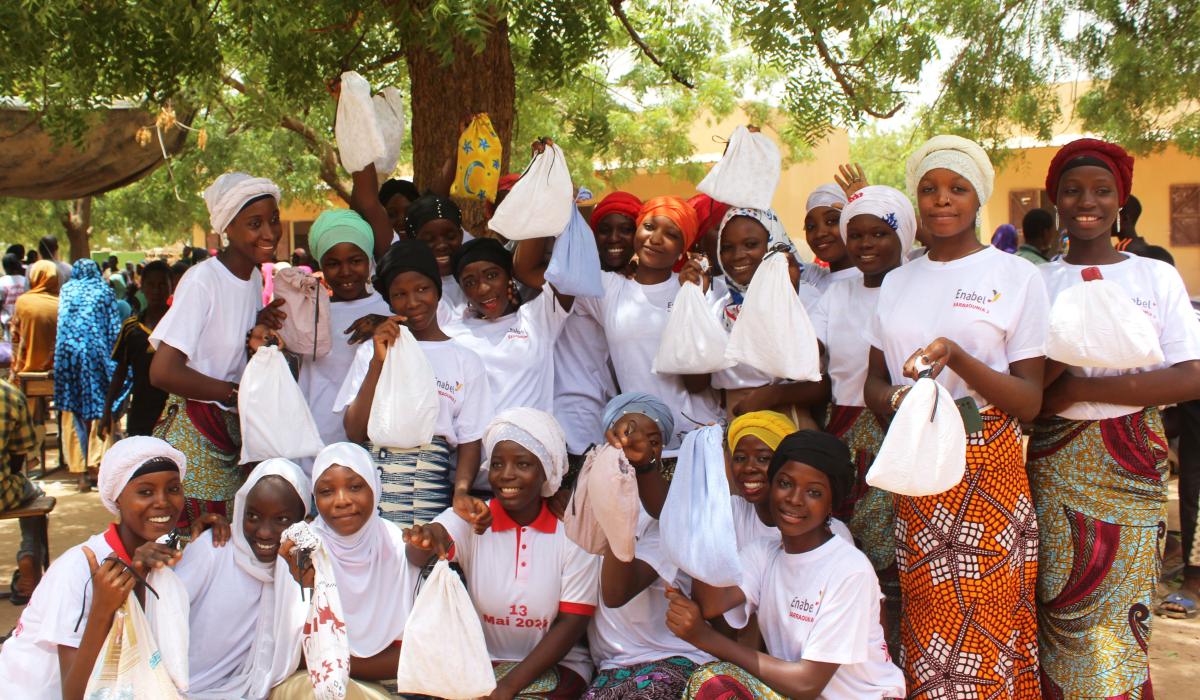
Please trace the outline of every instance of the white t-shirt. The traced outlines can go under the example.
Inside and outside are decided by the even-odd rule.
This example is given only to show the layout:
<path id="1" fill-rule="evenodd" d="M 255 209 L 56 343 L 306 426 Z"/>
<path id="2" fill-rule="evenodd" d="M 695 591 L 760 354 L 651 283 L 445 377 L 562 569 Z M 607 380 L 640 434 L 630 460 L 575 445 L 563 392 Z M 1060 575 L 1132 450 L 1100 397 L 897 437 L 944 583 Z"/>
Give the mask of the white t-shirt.
<path id="1" fill-rule="evenodd" d="M 565 322 L 570 314 L 558 302 L 554 294 L 547 288 L 542 294 L 520 306 L 515 313 L 492 320 L 469 318 L 447 325 L 443 330 L 457 341 L 474 351 L 483 362 L 490 386 L 494 408 L 497 412 L 514 407 L 531 407 L 547 412 L 553 412 L 554 380 L 554 347 Z"/>
<path id="2" fill-rule="evenodd" d="M 442 286 L 442 294 L 439 302 L 437 316 L 440 327 L 444 330 L 449 324 L 461 321 L 466 314 L 468 303 L 464 293 L 453 275 L 448 275 L 441 278 Z"/>
<path id="3" fill-rule="evenodd" d="M 812 263 L 805 263 L 802 268 L 801 275 L 801 280 L 806 282 L 815 287 L 822 293 L 833 283 L 839 280 L 861 278 L 862 274 L 860 270 L 854 266 L 835 272 L 829 270 L 831 269 Z"/>
<path id="4" fill-rule="evenodd" d="M 762 636 L 770 656 L 791 662 L 808 661 L 840 664 L 818 698 L 825 700 L 858 700 L 905 697 L 906 691 L 903 673 L 890 659 L 880 622 L 880 586 L 867 557 L 841 538 L 835 536 L 816 549 L 798 554 L 786 554 L 780 541 L 758 540 L 740 550 L 743 574 L 741 588 L 746 598 L 745 607 L 726 612 L 726 620 L 736 627 L 743 627 L 749 615 L 757 612 Z"/>
<path id="5" fill-rule="evenodd" d="M 332 341 L 331 350 L 326 356 L 315 359 L 309 357 L 303 358 L 299 375 L 299 385 L 306 398 L 324 444 L 347 441 L 342 415 L 334 411 L 335 400 L 353 362 L 359 346 L 348 344 L 350 334 L 342 332 L 358 319 L 368 314 L 391 315 L 390 307 L 375 290 L 369 288 L 369 295 L 362 299 L 330 303 L 330 326 Z M 362 345 L 370 347 L 372 343 L 369 337 Z"/>
<path id="6" fill-rule="evenodd" d="M 666 626 L 667 600 L 665 596 L 666 583 L 660 578 L 618 609 L 604 606 L 601 593 L 599 606 L 588 630 L 589 648 L 597 669 L 610 669 L 652 662 L 675 656 L 681 656 L 703 665 L 714 658 L 675 636 Z M 643 511 L 639 516 L 635 556 L 658 571 L 674 568 L 666 562 L 662 552 L 659 523 Z M 682 579 L 680 588 L 686 595 L 690 595 L 690 581 L 685 573 L 679 572 L 677 576 Z"/>
<path id="7" fill-rule="evenodd" d="M 1067 371 L 1076 376 L 1091 377 L 1115 376 L 1157 370 L 1182 362 L 1200 359 L 1200 326 L 1179 273 L 1168 263 L 1135 255 L 1128 255 L 1123 262 L 1099 266 L 1071 265 L 1060 259 L 1039 267 L 1046 284 L 1051 303 L 1066 289 L 1083 283 L 1081 272 L 1088 267 L 1099 267 L 1103 278 L 1123 288 L 1134 302 L 1149 318 L 1158 335 L 1165 359 L 1161 365 L 1127 370 L 1068 367 Z M 1073 420 L 1095 420 L 1113 418 L 1140 411 L 1143 407 L 1098 403 L 1076 403 L 1058 415 Z"/>
<path id="8" fill-rule="evenodd" d="M 676 274 L 656 285 L 644 285 L 616 273 L 602 272 L 604 295 L 599 298 L 576 298 L 576 306 L 598 319 L 604 329 L 619 387 L 624 391 L 643 391 L 657 397 L 670 407 L 674 415 L 675 433 L 664 445 L 669 450 L 677 450 L 684 434 L 701 426 L 719 422 L 722 417 L 715 392 L 708 390 L 696 394 L 688 393 L 680 376 L 655 373 L 651 370 L 672 305 L 680 287 Z"/>
<path id="9" fill-rule="evenodd" d="M 735 537 L 739 550 L 756 540 L 765 538 L 769 540 L 780 541 L 781 536 L 777 527 L 765 525 L 759 516 L 753 504 L 738 495 L 734 494 L 731 499 Z M 853 536 L 849 529 L 840 519 L 830 516 L 830 529 L 833 534 L 853 544 Z"/>
<path id="10" fill-rule="evenodd" d="M 262 275 L 256 267 L 248 280 L 239 279 L 216 258 L 209 258 L 189 269 L 175 290 L 171 306 L 150 335 L 150 342 L 156 351 L 162 341 L 186 355 L 188 367 L 214 379 L 225 381 L 239 381 L 246 364 L 246 335 L 255 325 L 257 314 L 262 307 Z"/>
<path id="11" fill-rule="evenodd" d="M 99 563 L 114 550 L 103 533 L 90 537 L 87 541 L 68 550 L 56 559 L 42 578 L 10 637 L 0 648 L 0 688 L 6 697 L 18 697 L 9 693 L 18 688 L 21 700 L 62 700 L 62 682 L 57 647 L 61 645 L 77 649 L 81 642 L 93 598 L 88 564 L 81 547 L 88 546 Z"/>
<path id="12" fill-rule="evenodd" d="M 585 312 L 575 312 L 566 320 L 554 350 L 554 388 L 553 413 L 562 427 L 567 439 L 568 452 L 581 456 L 589 446 L 602 440 L 603 432 L 602 418 L 604 406 L 618 393 L 609 358 L 609 352 L 603 328 L 595 318 Z"/>
<path id="13" fill-rule="evenodd" d="M 780 379 L 772 377 L 748 365 L 738 364 L 731 368 L 712 373 L 712 387 L 719 389 L 732 390 L 753 388 L 780 383 Z M 715 298 L 711 305 L 714 312 L 727 334 L 731 334 L 742 304 L 731 307 L 733 293 L 726 287 L 724 292 Z M 802 280 L 798 286 L 797 293 L 807 313 L 812 314 L 822 296 L 821 292 L 814 286 Z"/>
<path id="14" fill-rule="evenodd" d="M 828 355 L 828 372 L 831 382 L 833 403 L 840 406 L 865 406 L 863 394 L 871 345 L 864 332 L 872 320 L 881 288 L 865 288 L 861 278 L 837 280 L 828 287 L 811 316 L 811 320 L 819 340 L 824 344 Z"/>
<path id="15" fill-rule="evenodd" d="M 467 587 L 481 619 L 485 639 L 492 661 L 523 661 L 545 635 L 560 612 L 592 616 L 596 609 L 600 558 L 584 551 L 569 539 L 561 525 L 544 504 L 538 518 L 528 526 L 518 526 L 496 501 L 491 501 L 493 525 L 481 535 L 475 534 L 472 527 L 449 508 L 434 520 L 447 529 L 454 542 L 453 560 L 459 562 L 466 575 Z M 560 663 L 576 672 L 586 681 L 592 673 L 591 658 L 581 644 L 575 644 Z"/>
<path id="16" fill-rule="evenodd" d="M 890 272 L 882 284 L 873 320 L 866 330 L 871 346 L 882 349 L 893 384 L 914 383 L 903 375 L 903 365 L 914 352 L 941 336 L 951 339 L 970 355 L 998 372 L 1008 373 L 1011 363 L 1044 355 L 1049 306 L 1044 284 L 1036 266 L 1029 261 L 990 247 L 953 261 L 939 262 L 924 256 Z M 991 406 L 948 367 L 937 378 L 955 400 L 971 395 L 981 411 Z"/>
<path id="17" fill-rule="evenodd" d="M 439 411 L 433 434 L 446 439 L 450 447 L 480 439 L 493 414 L 490 392 L 482 363 L 474 353 L 454 339 L 443 341 L 417 341 L 433 370 L 439 398 Z M 369 369 L 374 350 L 373 342 L 365 342 L 358 348 L 334 403 L 333 410 L 340 417 L 344 414 L 345 408 L 356 398 Z M 377 386 L 376 395 L 383 389 Z"/>

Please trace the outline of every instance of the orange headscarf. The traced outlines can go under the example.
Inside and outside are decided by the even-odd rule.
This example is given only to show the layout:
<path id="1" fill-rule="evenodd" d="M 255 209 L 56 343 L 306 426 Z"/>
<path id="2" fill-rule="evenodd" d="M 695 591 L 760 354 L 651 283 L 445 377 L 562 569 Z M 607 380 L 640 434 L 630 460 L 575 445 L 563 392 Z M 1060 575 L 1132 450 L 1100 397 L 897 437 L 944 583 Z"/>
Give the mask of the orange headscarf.
<path id="1" fill-rule="evenodd" d="M 637 225 L 639 229 L 646 219 L 653 216 L 664 216 L 671 220 L 682 232 L 684 239 L 681 260 L 686 259 L 687 252 L 692 246 L 699 235 L 699 222 L 696 210 L 682 198 L 671 196 L 658 196 L 650 199 L 645 202 L 637 219 Z"/>

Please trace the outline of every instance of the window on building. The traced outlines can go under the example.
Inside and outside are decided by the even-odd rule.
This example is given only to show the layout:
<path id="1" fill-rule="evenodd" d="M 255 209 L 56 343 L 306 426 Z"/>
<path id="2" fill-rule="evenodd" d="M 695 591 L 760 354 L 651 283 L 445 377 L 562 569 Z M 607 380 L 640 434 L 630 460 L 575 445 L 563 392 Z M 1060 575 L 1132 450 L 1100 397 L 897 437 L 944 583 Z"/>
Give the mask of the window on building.
<path id="1" fill-rule="evenodd" d="M 1200 184 L 1170 185 L 1170 242 L 1172 246 L 1193 246 L 1200 245 Z"/>
<path id="2" fill-rule="evenodd" d="M 1023 190 L 1011 190 L 1009 194 L 1009 216 L 1008 221 L 1021 232 L 1024 216 L 1033 209 L 1041 208 L 1053 214 L 1055 213 L 1055 207 L 1050 201 L 1046 191 L 1041 189 L 1025 189 Z"/>

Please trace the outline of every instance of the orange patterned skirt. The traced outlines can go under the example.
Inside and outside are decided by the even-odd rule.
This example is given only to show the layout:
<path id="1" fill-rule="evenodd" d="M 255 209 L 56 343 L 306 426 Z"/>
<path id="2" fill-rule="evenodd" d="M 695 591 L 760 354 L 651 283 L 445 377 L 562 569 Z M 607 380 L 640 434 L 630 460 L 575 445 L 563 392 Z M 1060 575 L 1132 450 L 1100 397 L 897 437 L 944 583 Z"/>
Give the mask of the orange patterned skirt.
<path id="1" fill-rule="evenodd" d="M 968 435 L 966 472 L 961 483 L 946 493 L 927 497 L 896 497 L 897 560 L 903 598 L 902 659 L 909 686 L 909 697 L 951 700 L 958 698 L 1040 698 L 1035 598 L 1037 566 L 1038 527 L 1022 452 L 1019 423 L 994 408 L 983 413 L 983 430 Z"/>

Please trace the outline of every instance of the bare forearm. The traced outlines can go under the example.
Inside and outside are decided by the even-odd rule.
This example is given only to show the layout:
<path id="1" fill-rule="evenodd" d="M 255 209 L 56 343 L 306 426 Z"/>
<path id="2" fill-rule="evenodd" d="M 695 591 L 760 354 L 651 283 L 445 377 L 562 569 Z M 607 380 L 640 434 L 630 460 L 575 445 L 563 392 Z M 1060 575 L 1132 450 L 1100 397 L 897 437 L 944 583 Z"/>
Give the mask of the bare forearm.
<path id="1" fill-rule="evenodd" d="M 727 587 L 713 586 L 702 581 L 694 579 L 692 583 L 692 598 L 700 608 L 701 616 L 707 620 L 719 617 L 728 611 L 745 603 L 745 596 L 741 589 L 735 586 Z"/>
<path id="2" fill-rule="evenodd" d="M 87 684 L 104 643 L 113 623 L 114 613 L 106 614 L 93 610 L 89 615 L 78 650 L 59 646 L 60 664 L 63 696 L 63 700 L 82 700 Z"/>
<path id="3" fill-rule="evenodd" d="M 606 552 L 602 559 L 601 574 L 601 592 L 604 605 L 610 608 L 619 608 L 627 603 L 651 585 L 658 577 L 652 567 L 638 559 L 628 562 L 622 561 L 610 552 Z"/>
<path id="4" fill-rule="evenodd" d="M 765 683 L 778 693 L 795 700 L 811 700 L 819 697 L 829 679 L 809 678 L 807 674 L 802 672 L 801 664 L 782 660 L 740 644 L 736 641 L 725 637 L 710 628 L 695 643 L 696 647 L 722 660 L 738 666 Z"/>
<path id="5" fill-rule="evenodd" d="M 1021 361 L 1029 366 L 1029 371 L 1024 376 L 996 371 L 966 352 L 956 352 L 952 357 L 948 366 L 987 401 L 1007 414 L 1027 422 L 1036 417 L 1041 406 L 1044 358 L 1033 358 Z"/>
<path id="6" fill-rule="evenodd" d="M 1173 404 L 1200 398 L 1200 361 L 1183 363 L 1154 371 L 1116 376 L 1087 378 L 1072 376 L 1069 380 L 1071 396 L 1078 402 L 1108 403 L 1121 405 L 1156 406 Z"/>
<path id="7" fill-rule="evenodd" d="M 163 391 L 193 400 L 217 402 L 225 402 L 230 399 L 231 383 L 210 377 L 191 368 L 186 365 L 186 357 L 179 351 L 163 343 L 155 354 L 150 369 L 150 380 L 152 384 Z"/>
<path id="8" fill-rule="evenodd" d="M 545 283 L 545 272 L 548 266 L 545 260 L 545 254 L 546 238 L 535 238 L 521 241 L 517 246 L 514 252 L 513 261 L 514 276 L 523 284 L 534 289 L 542 289 Z"/>
<path id="9" fill-rule="evenodd" d="M 391 245 L 394 233 L 386 211 L 378 198 L 378 180 L 375 167 L 372 162 L 363 170 L 352 174 L 351 208 L 363 218 L 372 227 L 375 260 L 379 260 Z"/>
<path id="10" fill-rule="evenodd" d="M 382 362 L 372 359 L 365 377 L 357 395 L 346 408 L 343 417 L 343 426 L 350 441 L 358 443 L 366 442 L 367 436 L 367 426 L 375 392 L 382 369 Z"/>
<path id="11" fill-rule="evenodd" d="M 481 440 L 476 440 L 471 442 L 460 444 L 457 450 L 456 475 L 454 489 L 455 493 L 468 494 L 477 477 L 481 463 Z"/>
<path id="12" fill-rule="evenodd" d="M 830 383 L 828 377 L 823 377 L 819 382 L 787 382 L 779 384 L 771 385 L 771 392 L 773 396 L 775 405 L 791 405 L 812 406 L 820 404 L 830 398 Z"/>
<path id="13" fill-rule="evenodd" d="M 559 613 L 551 628 L 528 655 L 500 681 L 515 693 L 525 688 L 541 675 L 560 662 L 585 633 L 590 617 L 565 613 Z"/>

